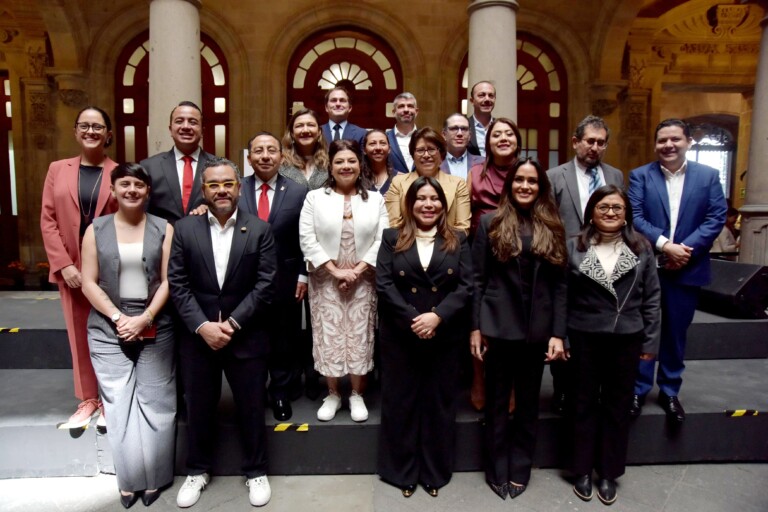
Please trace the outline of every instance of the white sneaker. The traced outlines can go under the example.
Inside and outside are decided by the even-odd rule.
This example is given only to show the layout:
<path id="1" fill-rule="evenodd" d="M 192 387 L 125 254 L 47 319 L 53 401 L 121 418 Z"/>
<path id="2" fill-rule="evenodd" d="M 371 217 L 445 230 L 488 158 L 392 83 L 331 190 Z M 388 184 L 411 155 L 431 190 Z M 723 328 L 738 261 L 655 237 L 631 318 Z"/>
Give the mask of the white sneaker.
<path id="1" fill-rule="evenodd" d="M 364 402 L 363 396 L 359 394 L 355 391 L 353 391 L 349 399 L 349 403 L 351 415 L 351 419 L 356 422 L 365 422 L 368 418 L 368 411 Z"/>
<path id="2" fill-rule="evenodd" d="M 271 495 L 271 489 L 266 475 L 263 476 L 247 479 L 246 486 L 249 487 L 249 501 L 252 506 L 260 507 L 265 505 L 270 501 Z"/>
<path id="3" fill-rule="evenodd" d="M 183 508 L 191 507 L 196 504 L 200 497 L 202 491 L 209 482 L 210 478 L 208 474 L 205 473 L 200 475 L 189 475 L 180 489 L 177 498 L 177 506 Z"/>
<path id="4" fill-rule="evenodd" d="M 323 400 L 323 404 L 317 412 L 317 418 L 321 421 L 330 421 L 335 417 L 336 413 L 341 407 L 341 396 L 331 393 Z"/>

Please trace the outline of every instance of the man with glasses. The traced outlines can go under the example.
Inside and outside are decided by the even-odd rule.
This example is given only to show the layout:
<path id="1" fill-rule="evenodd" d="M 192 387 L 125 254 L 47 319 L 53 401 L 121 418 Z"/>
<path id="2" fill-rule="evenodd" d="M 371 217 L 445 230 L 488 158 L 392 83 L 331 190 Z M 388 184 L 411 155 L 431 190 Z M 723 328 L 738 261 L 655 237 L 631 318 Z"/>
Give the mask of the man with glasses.
<path id="1" fill-rule="evenodd" d="M 180 354 L 179 365 L 182 374 L 187 408 L 187 477 L 177 496 L 177 506 L 184 508 L 194 505 L 210 480 L 216 443 L 217 409 L 220 398 L 223 371 L 232 391 L 243 452 L 242 471 L 246 475 L 250 504 L 263 507 L 270 499 L 271 493 L 267 475 L 266 431 L 264 417 L 268 340 L 267 327 L 271 321 L 277 259 L 274 241 L 269 224 L 237 208 L 240 195 L 240 175 L 235 163 L 218 158 L 207 162 L 202 175 L 203 194 L 208 210 L 206 215 L 188 216 L 176 222 L 168 271 L 171 297 L 184 326 L 177 330 Z"/>
<path id="2" fill-rule="evenodd" d="M 468 146 L 468 150 L 471 154 L 486 157 L 485 148 L 486 131 L 493 119 L 492 113 L 495 106 L 496 92 L 494 85 L 488 81 L 481 81 L 473 85 L 470 94 L 470 102 L 473 107 L 473 113 L 468 119 L 470 127 L 470 138 Z"/>
<path id="3" fill-rule="evenodd" d="M 172 224 L 186 215 L 202 204 L 201 183 L 200 174 L 207 161 L 215 158 L 200 147 L 202 136 L 202 112 L 194 102 L 182 101 L 171 111 L 169 130 L 175 146 L 169 151 L 155 155 L 140 162 L 150 175 L 153 183 L 148 206 L 148 212 L 165 219 Z"/>
<path id="4" fill-rule="evenodd" d="M 624 186 L 624 177 L 621 171 L 601 161 L 607 148 L 609 137 L 608 127 L 603 119 L 593 115 L 588 115 L 578 125 L 571 140 L 575 155 L 573 160 L 548 170 L 547 174 L 551 184 L 552 193 L 558 205 L 561 218 L 568 238 L 578 234 L 584 221 L 584 209 L 592 193 L 601 186 L 608 185 Z M 553 377 L 554 394 L 551 406 L 554 413 L 562 414 L 571 406 L 569 392 L 573 387 L 573 377 L 570 364 L 565 361 L 556 361 L 549 366 Z"/>
<path id="5" fill-rule="evenodd" d="M 631 171 L 628 195 L 631 204 L 635 229 L 646 237 L 656 250 L 661 288 L 662 326 L 656 381 L 659 388 L 658 403 L 663 408 L 670 424 L 679 424 L 685 421 L 685 412 L 677 396 L 682 384 L 687 330 L 693 319 L 697 304 L 699 288 L 710 283 L 709 250 L 725 223 L 727 207 L 718 170 L 686 159 L 686 153 L 692 143 L 689 125 L 680 119 L 666 119 L 658 125 L 655 132 L 655 152 L 658 160 Z M 634 417 L 639 416 L 646 396 L 653 387 L 655 363 L 653 359 L 644 359 L 640 362 L 630 414 Z"/>
<path id="6" fill-rule="evenodd" d="M 444 120 L 442 134 L 446 141 L 447 154 L 445 159 L 441 164 L 440 169 L 448 174 L 458 176 L 466 180 L 470 168 L 474 165 L 484 161 L 483 156 L 470 154 L 467 149 L 470 137 L 470 125 L 468 119 L 459 113 L 454 113 Z"/>

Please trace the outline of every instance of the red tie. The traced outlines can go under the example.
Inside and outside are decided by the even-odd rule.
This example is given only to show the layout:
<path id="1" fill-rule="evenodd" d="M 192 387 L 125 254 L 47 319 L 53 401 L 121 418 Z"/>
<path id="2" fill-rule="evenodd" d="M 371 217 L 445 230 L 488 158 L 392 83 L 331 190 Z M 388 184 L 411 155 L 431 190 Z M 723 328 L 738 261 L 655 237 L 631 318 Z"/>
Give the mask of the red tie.
<path id="1" fill-rule="evenodd" d="M 266 222 L 268 219 L 270 211 L 269 199 L 267 193 L 270 187 L 266 182 L 261 185 L 261 193 L 258 204 L 258 217 L 262 220 Z"/>
<path id="2" fill-rule="evenodd" d="M 194 179 L 192 165 L 193 158 L 190 156 L 183 156 L 182 159 L 184 163 L 182 189 L 182 201 L 183 211 L 186 212 L 191 194 Z"/>

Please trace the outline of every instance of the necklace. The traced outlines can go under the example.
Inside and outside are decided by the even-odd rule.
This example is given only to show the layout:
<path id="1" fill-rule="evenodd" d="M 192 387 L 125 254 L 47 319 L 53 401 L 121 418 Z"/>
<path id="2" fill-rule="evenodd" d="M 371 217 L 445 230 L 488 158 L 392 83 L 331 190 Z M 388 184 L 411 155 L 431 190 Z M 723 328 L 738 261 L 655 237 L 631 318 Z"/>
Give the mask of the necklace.
<path id="1" fill-rule="evenodd" d="M 93 201 L 95 192 L 97 188 L 100 184 L 102 179 L 103 172 L 100 172 L 98 177 L 90 194 L 89 207 L 88 211 L 84 213 L 84 207 L 80 193 L 80 187 L 82 170 L 83 169 L 79 168 L 78 173 L 78 197 L 80 208 L 81 213 L 85 218 L 90 218 L 92 211 L 94 207 Z"/>

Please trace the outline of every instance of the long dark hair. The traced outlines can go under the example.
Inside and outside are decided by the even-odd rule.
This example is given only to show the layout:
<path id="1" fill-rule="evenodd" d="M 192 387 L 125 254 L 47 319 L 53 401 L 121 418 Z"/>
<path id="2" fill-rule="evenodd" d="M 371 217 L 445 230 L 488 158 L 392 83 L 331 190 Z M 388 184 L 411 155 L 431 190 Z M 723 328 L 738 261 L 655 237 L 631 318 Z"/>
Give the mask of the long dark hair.
<path id="1" fill-rule="evenodd" d="M 369 136 L 375 133 L 384 135 L 384 136 L 389 146 L 389 141 L 386 132 L 380 129 L 370 129 L 363 139 L 362 153 L 361 171 L 363 178 L 366 182 L 366 188 L 372 187 L 375 182 L 375 179 L 373 175 L 373 168 L 369 158 L 365 151 Z M 386 163 L 388 175 L 390 179 L 395 173 L 394 169 L 389 158 L 387 158 Z"/>
<path id="2" fill-rule="evenodd" d="M 525 159 L 517 161 L 505 179 L 499 206 L 490 224 L 488 235 L 495 257 L 505 263 L 522 252 L 521 225 L 525 214 L 521 213 L 513 198 L 512 187 L 516 174 L 523 165 L 530 164 L 536 169 L 539 188 L 538 195 L 530 209 L 530 219 L 532 223 L 533 233 L 531 252 L 536 255 L 555 265 L 564 265 L 568 259 L 565 243 L 565 230 L 559 215 L 557 207 L 551 193 L 551 186 L 546 173 L 537 161 L 529 157 Z"/>
<path id="3" fill-rule="evenodd" d="M 494 160 L 494 156 L 490 148 L 490 141 L 492 130 L 497 124 L 502 123 L 509 125 L 515 134 L 517 147 L 514 155 L 516 160 L 518 159 L 521 151 L 521 144 L 522 144 L 520 131 L 516 123 L 510 119 L 501 117 L 493 120 L 489 125 L 487 129 L 485 138 L 486 158 L 481 175 L 481 179 L 486 176 L 488 167 L 496 164 Z"/>
<path id="4" fill-rule="evenodd" d="M 104 148 L 110 147 L 113 142 L 113 134 L 111 134 L 112 130 L 112 123 L 110 118 L 106 111 L 99 107 L 94 105 L 90 105 L 81 109 L 76 116 L 74 126 L 76 127 L 79 121 L 81 115 L 88 110 L 92 110 L 98 112 L 103 118 L 106 129 L 107 134 L 109 134 L 105 140 Z"/>
<path id="5" fill-rule="evenodd" d="M 592 222 L 593 217 L 597 204 L 604 198 L 610 195 L 616 195 L 620 196 L 625 207 L 625 224 L 620 230 L 623 241 L 631 249 L 634 254 L 639 255 L 649 244 L 646 238 L 634 230 L 633 223 L 632 209 L 627 196 L 623 190 L 615 185 L 610 184 L 601 187 L 594 191 L 587 203 L 584 213 L 584 220 L 581 230 L 577 236 L 577 250 L 583 252 L 587 250 L 593 239 L 599 244 L 602 240 L 602 236 Z"/>
<path id="6" fill-rule="evenodd" d="M 435 190 L 442 205 L 442 212 L 436 224 L 437 232 L 444 240 L 443 250 L 447 252 L 455 252 L 459 245 L 459 240 L 455 233 L 450 227 L 447 222 L 447 200 L 444 192 L 438 180 L 433 177 L 419 176 L 411 185 L 406 193 L 405 202 L 405 208 L 402 213 L 403 217 L 403 221 L 395 248 L 395 252 L 401 252 L 410 249 L 415 242 L 417 226 L 413 211 L 414 206 L 417 199 L 418 191 L 425 186 L 432 186 Z"/>
<path id="7" fill-rule="evenodd" d="M 336 183 L 331 171 L 333 159 L 338 152 L 348 150 L 353 152 L 356 156 L 359 162 L 361 162 L 361 155 L 360 148 L 357 142 L 353 140 L 338 139 L 332 142 L 329 149 L 329 154 L 328 177 L 323 186 L 331 189 L 335 189 Z M 362 175 L 362 164 L 360 163 L 361 170 L 355 183 L 355 187 L 357 192 L 365 202 L 368 198 L 368 193 L 366 183 Z"/>

